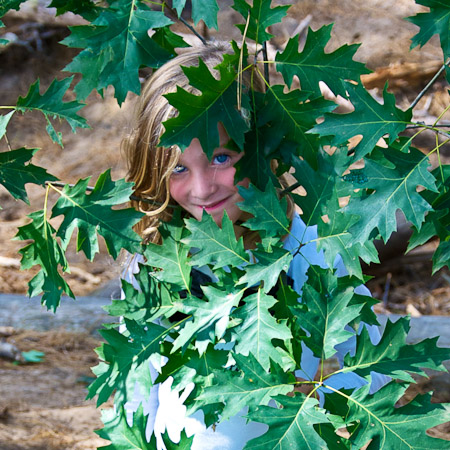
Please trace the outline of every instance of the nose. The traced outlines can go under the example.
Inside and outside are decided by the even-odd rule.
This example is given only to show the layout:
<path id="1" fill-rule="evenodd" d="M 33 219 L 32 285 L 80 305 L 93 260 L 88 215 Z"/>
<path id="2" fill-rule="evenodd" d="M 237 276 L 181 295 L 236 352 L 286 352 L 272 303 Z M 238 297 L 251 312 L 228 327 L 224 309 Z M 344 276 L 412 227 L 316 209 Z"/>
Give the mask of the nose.
<path id="1" fill-rule="evenodd" d="M 215 179 L 215 171 L 207 170 L 196 170 L 192 173 L 190 183 L 191 181 L 191 193 L 192 197 L 199 201 L 203 201 L 208 199 L 212 195 L 216 192 L 217 186 Z"/>

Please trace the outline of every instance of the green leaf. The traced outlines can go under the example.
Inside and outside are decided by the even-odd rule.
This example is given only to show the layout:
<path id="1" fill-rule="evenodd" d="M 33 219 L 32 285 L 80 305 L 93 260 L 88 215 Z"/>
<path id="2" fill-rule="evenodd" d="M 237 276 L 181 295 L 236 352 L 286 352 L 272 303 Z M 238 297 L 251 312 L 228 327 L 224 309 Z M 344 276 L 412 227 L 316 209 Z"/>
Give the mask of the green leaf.
<path id="1" fill-rule="evenodd" d="M 112 304 L 102 307 L 112 316 L 121 317 L 139 322 L 144 326 L 146 322 L 151 322 L 163 315 L 167 318 L 177 311 L 172 298 L 174 296 L 155 276 L 153 268 L 147 265 L 141 264 L 138 273 L 134 276 L 139 286 L 139 290 L 135 289 L 131 284 L 122 279 L 122 291 L 125 298 L 118 300 L 112 300 Z"/>
<path id="2" fill-rule="evenodd" d="M 441 268 L 450 264 L 450 256 L 448 240 L 450 221 L 450 165 L 441 165 L 432 171 L 432 175 L 436 178 L 436 192 L 429 190 L 421 192 L 422 197 L 434 208 L 425 215 L 425 221 L 420 229 L 413 227 L 413 233 L 410 239 L 407 251 L 408 252 L 414 248 L 427 242 L 436 236 L 440 239 L 440 243 L 433 256 L 433 274 Z"/>
<path id="3" fill-rule="evenodd" d="M 314 424 L 329 423 L 329 420 L 323 409 L 318 408 L 318 400 L 308 397 L 303 394 L 296 392 L 294 397 L 280 396 L 274 398 L 282 407 L 276 407 L 260 406 L 257 411 L 249 414 L 248 416 L 251 420 L 269 425 L 269 430 L 261 436 L 248 442 L 244 449 L 278 450 L 297 449 L 328 449 L 327 445 L 313 427 Z"/>
<path id="4" fill-rule="evenodd" d="M 196 26 L 200 20 L 203 20 L 205 24 L 208 28 L 214 28 L 218 31 L 217 15 L 219 11 L 219 7 L 216 0 L 192 0 L 192 18 Z"/>
<path id="5" fill-rule="evenodd" d="M 427 429 L 450 420 L 450 411 L 447 405 L 431 404 L 429 395 L 419 396 L 405 406 L 399 407 L 394 407 L 396 403 L 403 394 L 406 388 L 392 381 L 373 395 L 369 395 L 369 386 L 364 386 L 353 393 L 348 402 L 349 412 L 345 419 L 348 424 L 358 423 L 351 437 L 351 441 L 356 448 L 361 448 L 371 440 L 373 440 L 370 448 L 408 450 L 419 450 L 444 449 L 448 448 L 448 441 L 432 438 L 425 433 Z"/>
<path id="6" fill-rule="evenodd" d="M 166 446 L 166 450 L 190 450 L 191 448 L 194 437 L 194 435 L 188 438 L 184 429 L 180 432 L 180 441 L 175 443 L 172 442 L 168 436 L 167 430 L 162 436 L 163 441 L 165 446 Z M 156 448 L 156 442 L 150 442 L 149 450 L 152 450 Z"/>
<path id="7" fill-rule="evenodd" d="M 305 133 L 314 126 L 318 118 L 322 116 L 326 112 L 332 111 L 337 105 L 322 98 L 311 98 L 312 93 L 305 91 L 293 90 L 286 93 L 284 91 L 285 85 L 275 85 L 267 88 L 267 90 L 263 100 L 263 104 L 257 115 L 258 126 L 269 123 L 273 135 L 277 135 L 282 143 L 286 141 L 290 141 L 293 151 L 293 155 L 305 158 L 311 165 L 315 166 L 319 145 L 317 136 Z"/>
<path id="8" fill-rule="evenodd" d="M 95 20 L 102 9 L 96 5 L 90 0 L 52 0 L 51 4 L 47 7 L 52 8 L 56 8 L 56 15 L 58 16 L 63 14 L 67 12 L 71 12 L 75 14 L 79 15 L 89 21 Z"/>
<path id="9" fill-rule="evenodd" d="M 376 346 L 371 345 L 369 335 L 365 327 L 357 337 L 356 352 L 354 356 L 346 355 L 343 372 L 352 371 L 365 378 L 373 371 L 406 381 L 414 382 L 409 373 L 413 373 L 424 376 L 423 368 L 445 371 L 442 361 L 450 359 L 450 350 L 446 348 L 440 348 L 436 346 L 438 338 L 426 339 L 414 345 L 406 345 L 406 338 L 410 328 L 408 318 L 402 318 L 395 322 L 387 321 L 385 330 L 380 341 Z"/>
<path id="10" fill-rule="evenodd" d="M 412 49 L 419 45 L 423 46 L 430 40 L 433 35 L 438 34 L 440 39 L 441 46 L 444 53 L 444 59 L 448 59 L 450 56 L 450 5 L 444 0 L 416 0 L 416 3 L 429 7 L 429 12 L 421 13 L 405 19 L 420 27 L 420 31 L 412 38 L 411 49 Z"/>
<path id="11" fill-rule="evenodd" d="M 358 160 L 371 152 L 377 143 L 387 133 L 391 144 L 411 121 L 412 113 L 410 109 L 403 111 L 395 107 L 395 96 L 387 92 L 387 85 L 383 92 L 384 104 L 378 103 L 362 85 L 354 85 L 350 83 L 345 83 L 351 102 L 355 108 L 353 112 L 345 114 L 338 114 L 326 113 L 324 121 L 312 128 L 309 132 L 320 134 L 320 136 L 332 136 L 331 145 L 343 144 L 349 139 L 356 136 L 362 135 L 362 139 L 354 149 L 355 154 L 354 159 Z"/>
<path id="12" fill-rule="evenodd" d="M 52 140 L 62 146 L 62 140 L 61 133 L 57 133 L 49 118 L 57 118 L 61 120 L 66 120 L 71 127 L 72 131 L 75 132 L 77 127 L 82 128 L 89 128 L 86 119 L 77 115 L 77 112 L 85 105 L 77 101 L 64 102 L 63 98 L 65 94 L 70 87 L 73 77 L 69 77 L 59 81 L 55 79 L 44 94 L 39 94 L 40 86 L 39 79 L 31 85 L 26 97 L 19 97 L 16 107 L 18 111 L 22 112 L 34 110 L 40 111 L 45 117 L 47 122 L 47 131 Z"/>
<path id="13" fill-rule="evenodd" d="M 242 225 L 252 230 L 264 231 L 267 236 L 279 236 L 289 233 L 289 228 L 290 224 L 286 214 L 287 208 L 287 201 L 283 198 L 280 200 L 272 183 L 268 181 L 265 191 L 261 191 L 256 186 L 250 184 L 249 188 L 238 186 L 239 193 L 245 201 L 239 204 L 240 209 L 253 215 L 253 218 L 247 220 Z"/>
<path id="14" fill-rule="evenodd" d="M 331 156 L 321 148 L 317 155 L 317 170 L 313 170 L 308 161 L 293 159 L 292 164 L 295 169 L 295 177 L 306 191 L 306 196 L 293 195 L 293 199 L 302 211 L 302 218 L 306 225 L 311 226 L 317 225 L 318 237 L 314 240 L 301 239 L 301 244 L 316 243 L 319 251 L 323 248 L 325 261 L 329 267 L 334 267 L 337 255 L 341 257 L 349 274 L 363 279 L 360 258 L 367 263 L 374 261 L 378 262 L 378 256 L 373 242 L 369 240 L 363 243 L 355 242 L 348 229 L 357 221 L 357 217 L 350 214 L 342 214 L 339 210 L 339 198 L 352 194 L 353 190 L 349 189 L 348 183 L 343 182 L 341 174 L 346 170 L 346 164 L 348 164 L 347 149 L 337 149 Z M 299 253 L 303 252 L 299 242 Z"/>
<path id="15" fill-rule="evenodd" d="M 229 137 L 242 149 L 244 141 L 244 135 L 248 128 L 248 124 L 236 108 L 237 98 L 237 85 L 235 81 L 237 76 L 232 64 L 227 60 L 216 67 L 221 77 L 217 79 L 212 75 L 204 62 L 200 59 L 198 67 L 183 67 L 183 71 L 189 80 L 191 86 L 202 92 L 199 96 L 185 90 L 178 86 L 176 92 L 165 95 L 171 105 L 179 111 L 178 115 L 164 122 L 165 132 L 161 137 L 159 145 L 167 147 L 177 145 L 184 151 L 191 143 L 194 138 L 199 139 L 201 146 L 210 160 L 214 150 L 218 147 L 220 142 L 219 138 L 218 123 L 222 123 Z M 246 95 L 242 96 L 242 106 L 248 110 L 250 109 Z"/>
<path id="16" fill-rule="evenodd" d="M 192 316 L 192 320 L 186 321 L 184 327 L 179 330 L 179 334 L 173 344 L 172 352 L 182 347 L 194 339 L 198 341 L 210 330 L 217 339 L 221 339 L 225 332 L 228 325 L 230 314 L 233 308 L 237 307 L 244 291 L 237 290 L 234 292 L 224 291 L 211 286 L 203 286 L 202 289 L 208 301 L 191 296 L 189 296 L 181 301 L 178 309 L 185 314 Z"/>
<path id="17" fill-rule="evenodd" d="M 15 110 L 12 111 L 5 115 L 1 115 L 0 118 L 0 139 L 2 139 L 6 132 L 6 129 L 9 122 L 15 112 Z"/>
<path id="18" fill-rule="evenodd" d="M 25 184 L 30 183 L 45 186 L 45 181 L 54 181 L 58 179 L 50 174 L 43 168 L 34 165 L 29 162 L 38 149 L 29 149 L 21 148 L 16 150 L 8 151 L 0 153 L 0 182 L 9 192 L 14 198 L 19 199 L 29 204 L 29 202 L 25 188 Z"/>
<path id="19" fill-rule="evenodd" d="M 208 346 L 204 352 L 200 355 L 196 349 L 187 348 L 182 352 L 172 353 L 167 363 L 161 369 L 161 375 L 155 380 L 155 384 L 165 381 L 170 375 L 173 379 L 171 389 L 179 392 L 185 389 L 190 383 L 194 383 L 194 388 L 189 396 L 183 403 L 187 408 L 187 416 L 199 409 L 199 403 L 195 400 L 200 394 L 204 388 L 213 384 L 213 378 L 215 374 L 223 371 L 228 361 L 229 351 L 216 349 L 212 346 Z M 219 418 L 218 413 L 224 408 L 221 403 L 212 403 L 207 405 L 202 405 L 201 408 L 204 413 L 205 425 L 208 427 L 218 422 Z"/>
<path id="20" fill-rule="evenodd" d="M 221 228 L 218 226 L 209 214 L 204 213 L 201 222 L 193 218 L 186 220 L 186 228 L 192 233 L 181 241 L 188 246 L 196 249 L 191 259 L 191 264 L 201 266 L 207 264 L 214 264 L 214 269 L 220 268 L 226 266 L 236 267 L 248 263 L 249 258 L 244 249 L 243 238 L 236 239 L 233 224 L 224 211 Z"/>
<path id="21" fill-rule="evenodd" d="M 336 95 L 347 97 L 348 85 L 345 80 L 359 81 L 361 75 L 371 72 L 361 63 L 352 60 L 359 45 L 345 45 L 330 53 L 325 53 L 324 49 L 330 39 L 332 25 L 326 25 L 315 31 L 309 28 L 303 52 L 298 53 L 299 36 L 290 39 L 284 51 L 276 55 L 276 68 L 283 76 L 285 82 L 290 88 L 294 76 L 298 77 L 302 90 L 311 91 L 320 96 L 319 82 L 323 81 L 331 90 Z"/>
<path id="22" fill-rule="evenodd" d="M 285 16 L 290 5 L 282 6 L 277 6 L 271 9 L 271 1 L 263 0 L 254 0 L 252 5 L 250 5 L 244 0 L 235 0 L 232 7 L 243 16 L 244 20 L 247 21 L 250 15 L 246 37 L 262 44 L 264 41 L 268 41 L 273 35 L 265 31 L 267 28 L 276 23 L 281 22 L 281 19 Z M 238 24 L 240 25 L 236 25 L 241 31 L 243 33 L 246 25 Z"/>
<path id="23" fill-rule="evenodd" d="M 303 309 L 291 309 L 298 320 L 299 326 L 307 331 L 310 335 L 304 339 L 305 344 L 313 351 L 316 356 L 327 359 L 336 354 L 335 346 L 346 341 L 355 334 L 345 329 L 347 325 L 357 318 L 363 305 L 359 304 L 349 305 L 353 295 L 353 290 L 350 286 L 340 290 L 337 278 L 332 271 L 320 268 L 312 265 L 308 272 L 308 281 L 303 287 L 302 304 L 307 307 L 307 312 Z M 320 285 L 320 292 L 316 289 Z"/>
<path id="24" fill-rule="evenodd" d="M 42 210 L 31 213 L 28 217 L 32 219 L 32 222 L 19 228 L 15 239 L 22 240 L 30 240 L 34 241 L 27 245 L 18 252 L 22 254 L 21 269 L 25 270 L 30 268 L 35 265 L 39 265 L 41 268 L 37 275 L 29 282 L 29 287 L 28 294 L 30 297 L 39 295 L 43 291 L 41 303 L 49 309 L 56 310 L 60 303 L 61 295 L 65 293 L 74 299 L 75 297 L 67 283 L 58 271 L 59 265 L 64 273 L 69 271 L 68 263 L 66 259 L 63 251 L 54 237 L 55 230 L 47 220 L 46 211 Z"/>
<path id="25" fill-rule="evenodd" d="M 214 385 L 205 388 L 201 395 L 197 399 L 200 405 L 222 402 L 225 406 L 221 415 L 221 420 L 224 421 L 237 414 L 240 410 L 246 406 L 252 411 L 259 405 L 267 405 L 272 398 L 278 395 L 292 392 L 295 379 L 293 375 L 288 372 L 284 372 L 280 367 L 272 363 L 270 372 L 263 368 L 251 354 L 245 357 L 238 354 L 232 354 L 241 373 L 237 373 L 229 370 L 223 371 L 219 371 L 214 374 Z"/>
<path id="26" fill-rule="evenodd" d="M 175 54 L 175 48 L 184 48 L 190 46 L 184 41 L 182 37 L 172 32 L 169 27 L 164 27 L 156 30 L 152 36 L 152 40 L 160 46 L 171 54 Z"/>
<path id="27" fill-rule="evenodd" d="M 171 288 L 177 290 L 185 290 L 190 292 L 190 278 L 191 268 L 188 260 L 189 246 L 184 244 L 182 240 L 184 229 L 180 222 L 174 220 L 174 223 L 165 223 L 159 228 L 163 241 L 163 245 L 150 244 L 146 245 L 145 256 L 149 265 L 163 270 L 155 272 L 154 276 L 159 280 L 170 284 Z"/>
<path id="28" fill-rule="evenodd" d="M 149 37 L 148 31 L 173 24 L 162 12 L 153 11 L 141 1 L 129 0 L 112 3 L 109 8 L 104 8 L 96 20 L 89 25 L 70 27 L 72 34 L 61 42 L 67 46 L 85 49 L 63 70 L 82 73 L 83 78 L 75 89 L 80 98 L 85 98 L 94 89 L 99 91 L 110 85 L 114 86 L 116 99 L 121 105 L 129 91 L 140 94 L 140 86 L 138 69 L 142 66 L 157 68 L 175 55 L 168 51 Z"/>
<path id="29" fill-rule="evenodd" d="M 385 242 L 386 242 L 397 227 L 396 211 L 400 209 L 406 217 L 416 228 L 420 228 L 426 213 L 432 209 L 431 205 L 417 192 L 417 187 L 422 186 L 429 190 L 436 192 L 435 179 L 429 171 L 429 158 L 416 148 L 402 149 L 403 140 L 387 149 L 378 148 L 372 157 L 366 159 L 364 169 L 359 169 L 351 172 L 348 176 L 344 176 L 344 180 L 352 182 L 355 176 L 363 180 L 354 184 L 355 188 L 371 190 L 369 194 L 352 201 L 343 209 L 343 213 L 356 215 L 361 218 L 349 230 L 356 242 L 363 242 L 367 240 L 374 229 L 378 230 Z"/>
<path id="30" fill-rule="evenodd" d="M 64 219 L 59 228 L 58 233 L 66 249 L 75 228 L 78 227 L 77 246 L 77 251 L 82 250 L 91 261 L 99 250 L 97 233 L 103 237 L 111 256 L 116 259 L 123 248 L 132 253 L 139 252 L 141 238 L 131 228 L 142 218 L 143 214 L 131 208 L 116 210 L 111 209 L 112 206 L 124 203 L 128 200 L 132 192 L 132 183 L 128 183 L 123 180 L 112 181 L 109 170 L 100 175 L 91 194 L 85 194 L 90 178 L 79 180 L 73 188 L 66 185 L 60 193 L 60 197 L 52 210 L 53 216 L 64 215 Z"/>
<path id="31" fill-rule="evenodd" d="M 92 369 L 97 378 L 89 387 L 88 399 L 98 396 L 97 406 L 108 400 L 116 389 L 115 401 L 116 405 L 132 399 L 135 383 L 139 383 L 141 395 L 148 395 L 152 384 L 150 378 L 148 362 L 151 356 L 160 352 L 160 345 L 167 333 L 167 329 L 155 323 L 148 323 L 145 328 L 125 318 L 124 322 L 127 330 L 127 336 L 114 329 L 103 329 L 99 331 L 105 342 L 96 350 L 102 362 Z"/>
<path id="32" fill-rule="evenodd" d="M 255 258 L 256 262 L 244 267 L 245 273 L 238 281 L 239 284 L 245 284 L 250 287 L 263 283 L 263 288 L 264 292 L 268 293 L 276 283 L 280 274 L 282 271 L 287 272 L 292 260 L 292 254 L 288 251 L 277 247 L 273 247 L 270 253 L 260 249 L 252 252 L 253 257 Z"/>
<path id="33" fill-rule="evenodd" d="M 243 321 L 239 325 L 233 328 L 232 332 L 235 337 L 236 345 L 234 349 L 236 353 L 248 356 L 250 352 L 267 371 L 270 365 L 270 360 L 274 361 L 285 369 L 289 366 L 292 370 L 292 360 L 285 350 L 280 347 L 275 347 L 273 341 L 275 339 L 284 340 L 288 341 L 293 337 L 284 320 L 279 322 L 271 313 L 270 309 L 276 302 L 275 298 L 265 294 L 260 287 L 255 294 L 245 297 L 245 305 L 236 310 L 232 316 Z"/>
<path id="34" fill-rule="evenodd" d="M 441 241 L 438 246 L 434 254 L 432 259 L 433 263 L 433 274 L 437 272 L 440 269 L 445 266 L 449 267 L 450 263 L 450 241 Z"/>
<path id="35" fill-rule="evenodd" d="M 127 421 L 127 413 L 122 406 L 119 411 L 113 409 L 101 410 L 102 417 L 101 418 L 105 427 L 94 432 L 102 438 L 111 441 L 110 445 L 99 447 L 99 450 L 150 450 L 154 447 L 152 443 L 147 442 L 145 434 L 148 418 L 148 416 L 144 416 L 142 404 L 133 415 L 133 424 L 131 427 Z"/>

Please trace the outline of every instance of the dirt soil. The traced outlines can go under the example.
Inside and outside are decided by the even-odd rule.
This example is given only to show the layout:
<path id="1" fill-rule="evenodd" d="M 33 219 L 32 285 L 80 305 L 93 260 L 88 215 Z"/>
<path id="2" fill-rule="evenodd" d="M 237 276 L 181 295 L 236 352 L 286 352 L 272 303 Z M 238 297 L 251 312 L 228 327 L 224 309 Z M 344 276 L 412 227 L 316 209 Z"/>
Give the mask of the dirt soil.
<path id="1" fill-rule="evenodd" d="M 0 450 L 45 449 L 90 450 L 103 444 L 91 431 L 101 426 L 99 414 L 92 402 L 85 402 L 86 388 L 84 380 L 90 376 L 89 367 L 96 364 L 96 357 L 92 350 L 100 342 L 91 336 L 57 330 L 46 333 L 16 330 L 15 334 L 7 339 L 14 342 L 21 350 L 37 349 L 46 352 L 45 362 L 37 364 L 16 365 L 0 359 Z M 422 48 L 409 52 L 410 38 L 418 31 L 414 25 L 401 19 L 427 9 L 418 6 L 411 0 L 354 0 L 347 2 L 336 0 L 301 0 L 291 9 L 282 26 L 273 27 L 273 49 L 282 49 L 289 36 L 298 33 L 306 23 L 314 29 L 335 21 L 329 52 L 345 43 L 362 43 L 356 57 L 376 72 L 369 84 L 374 95 L 379 97 L 387 78 L 401 105 L 407 107 L 441 65 L 442 55 L 436 38 Z M 67 183 L 74 183 L 80 178 L 92 176 L 92 185 L 100 173 L 111 167 L 113 179 L 124 177 L 127 171 L 120 151 L 120 142 L 131 120 L 134 96 L 130 96 L 120 109 L 108 89 L 103 97 L 92 93 L 81 113 L 93 128 L 72 134 L 68 126 L 61 124 L 58 129 L 63 133 L 64 149 L 51 142 L 45 132 L 45 121 L 38 115 L 15 115 L 8 129 L 8 137 L 11 147 L 41 148 L 33 161 Z M 66 76 L 60 72 L 76 52 L 57 43 L 67 35 L 67 31 L 61 24 L 80 21 L 75 17 L 50 18 L 31 9 L 22 13 L 10 14 L 4 18 L 6 31 L 16 33 L 22 41 L 27 41 L 33 50 L 21 45 L 13 45 L 0 54 L 0 105 L 14 105 L 19 95 L 25 96 L 30 84 L 40 77 L 41 93 L 54 79 Z M 430 252 L 435 244 L 431 243 L 407 258 L 392 253 L 382 264 L 369 270 L 375 278 L 368 284 L 374 295 L 383 300 L 378 310 L 405 313 L 450 315 L 450 274 L 446 268 L 431 276 Z M 15 201 L 0 187 L 0 289 L 0 293 L 25 293 L 34 271 L 19 271 L 21 242 L 11 240 L 19 227 L 27 223 L 26 214 L 43 207 L 44 189 L 30 185 L 27 189 L 31 206 Z M 108 256 L 103 246 L 92 264 L 71 247 L 68 257 L 72 272 L 66 279 L 77 296 L 87 295 L 118 276 L 121 267 Z M 421 121 L 434 120 L 450 102 L 444 81 L 440 80 L 420 102 L 417 113 Z M 233 24 L 239 20 L 235 12 L 224 9 L 218 17 L 222 33 L 213 37 L 237 37 Z M 434 135 L 425 136 L 418 144 L 425 151 L 434 145 Z M 450 158 L 450 148 L 443 146 L 442 158 Z M 0 144 L 0 151 L 7 149 L 4 139 Z M 50 195 L 50 206 L 57 198 Z M 449 429 L 443 429 L 444 435 L 450 436 Z M 232 0 L 225 0 L 222 5 L 230 4 Z"/>

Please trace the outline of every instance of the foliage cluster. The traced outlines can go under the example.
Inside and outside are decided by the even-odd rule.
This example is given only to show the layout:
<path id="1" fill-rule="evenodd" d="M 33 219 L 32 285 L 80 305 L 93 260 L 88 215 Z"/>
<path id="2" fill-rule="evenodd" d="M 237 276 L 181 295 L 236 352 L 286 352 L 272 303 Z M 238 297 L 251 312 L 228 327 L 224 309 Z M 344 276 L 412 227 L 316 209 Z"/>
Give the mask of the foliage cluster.
<path id="1" fill-rule="evenodd" d="M 374 239 L 388 240 L 397 225 L 396 211 L 401 210 L 414 229 L 409 249 L 436 237 L 441 241 L 433 258 L 434 270 L 450 265 L 450 167 L 442 164 L 430 172 L 429 156 L 412 146 L 415 137 L 427 129 L 445 137 L 430 153 L 437 153 L 450 136 L 440 125 L 440 117 L 432 124 L 412 123 L 413 106 L 403 112 L 385 86 L 381 104 L 365 88 L 359 78 L 370 70 L 353 59 L 358 45 L 346 45 L 332 52 L 325 52 L 332 25 L 309 31 L 303 48 L 299 50 L 299 36 L 294 36 L 272 61 L 267 61 L 265 48 L 271 37 L 268 28 L 285 17 L 288 6 L 272 6 L 270 0 L 235 0 L 232 7 L 243 16 L 243 45 L 233 44 L 234 54 L 226 55 L 215 79 L 202 62 L 184 72 L 200 93 L 196 96 L 181 89 L 167 98 L 180 114 L 166 122 L 161 144 L 187 147 L 196 136 L 209 156 L 218 144 L 217 122 L 221 123 L 244 154 L 237 171 L 251 177 L 251 186 L 241 190 L 242 208 L 253 216 L 242 225 L 260 233 L 261 241 L 250 254 L 234 235 L 232 223 L 225 214 L 221 228 L 206 213 L 201 221 L 177 218 L 162 226 L 163 245 L 144 244 L 132 228 L 143 215 L 135 210 L 113 208 L 128 201 L 134 187 L 123 180 L 113 181 L 107 170 L 89 190 L 89 177 L 60 190 L 56 178 L 30 162 L 37 149 L 19 148 L 0 153 L 0 181 L 14 198 L 27 202 L 26 183 L 36 183 L 60 194 L 55 205 L 30 214 L 31 222 L 18 230 L 17 239 L 30 241 L 21 251 L 23 270 L 39 264 L 41 270 L 29 283 L 29 296 L 42 294 L 42 304 L 56 311 L 62 295 L 74 296 L 63 275 L 70 270 L 64 252 L 76 232 L 77 248 L 91 261 L 98 251 L 98 235 L 102 236 L 111 255 L 116 259 L 122 249 L 144 256 L 137 279 L 139 290 L 123 280 L 124 300 L 113 300 L 107 312 L 122 319 L 127 331 L 119 332 L 118 322 L 100 331 L 106 342 L 97 350 L 100 360 L 89 393 L 101 405 L 114 394 L 116 409 L 103 411 L 104 428 L 97 433 L 112 442 L 104 449 L 155 448 L 155 437 L 148 443 L 145 438 L 147 419 L 139 407 L 130 426 L 123 408 L 137 387 L 147 395 L 152 384 L 148 361 L 161 370 L 157 382 L 173 377 L 172 389 L 180 393 L 192 382 L 195 387 L 185 402 L 189 412 L 203 410 L 207 426 L 227 419 L 248 406 L 248 419 L 269 425 L 266 434 L 249 442 L 245 448 L 361 448 L 370 443 L 368 448 L 446 448 L 449 443 L 427 436 L 425 430 L 449 419 L 449 406 L 430 403 L 430 394 L 419 396 L 403 407 L 394 407 L 413 379 L 411 374 L 424 375 L 423 369 L 445 370 L 441 362 L 449 358 L 448 350 L 437 347 L 435 338 L 407 346 L 408 318 L 388 323 L 379 343 L 373 346 L 365 327 L 356 337 L 356 354 L 346 356 L 342 367 L 325 374 L 323 368 L 336 355 L 336 346 L 348 340 L 360 323 L 377 324 L 372 308 L 373 299 L 355 293 L 355 288 L 365 281 L 360 262 L 377 262 Z M 113 86 L 118 103 L 122 103 L 128 92 L 140 93 L 139 68 L 157 68 L 174 56 L 176 48 L 188 45 L 170 29 L 174 17 L 181 17 L 186 0 L 174 0 L 170 8 L 164 1 L 114 0 L 107 2 L 53 0 L 51 4 L 60 15 L 70 10 L 86 19 L 86 25 L 72 27 L 63 44 L 81 50 L 64 70 L 83 75 L 75 87 L 76 101 L 64 101 L 64 95 L 73 83 L 73 76 L 55 82 L 41 95 L 38 81 L 0 117 L 0 139 L 15 114 L 36 110 L 45 115 L 49 137 L 62 145 L 62 135 L 54 128 L 54 119 L 66 120 L 73 130 L 89 126 L 78 114 L 90 92 Z M 272 159 L 278 160 L 278 175 L 290 170 L 306 195 L 292 195 L 306 225 L 317 225 L 318 238 L 313 240 L 331 268 L 340 254 L 349 274 L 338 278 L 334 270 L 311 265 L 300 301 L 285 277 L 293 254 L 283 248 L 283 237 L 291 233 L 284 200 L 277 197 L 278 180 L 269 167 Z M 407 19 L 420 26 L 411 46 L 424 45 L 435 33 L 440 37 L 445 62 L 450 57 L 450 6 L 440 0 L 417 0 L 430 10 Z M 192 0 L 192 20 L 217 28 L 217 1 Z M 333 375 L 351 372 L 365 379 L 369 385 L 354 390 L 335 389 L 328 382 Z M 320 359 L 319 371 L 308 379 L 295 378 L 305 346 Z M 319 81 L 352 103 L 354 111 L 344 114 L 333 113 L 336 105 L 322 98 Z M 265 82 L 265 92 L 241 92 L 237 83 L 243 70 Z M 215 282 L 194 289 L 191 272 L 198 266 L 208 266 Z M 374 394 L 368 390 L 373 371 L 394 379 Z M 271 85 L 263 71 L 261 61 L 283 76 L 284 84 Z M 165 435 L 166 448 L 190 448 L 191 439 L 184 434 L 176 445 Z M 0 15 L 20 7 L 22 0 L 1 0 Z M 236 112 L 241 104 L 251 113 L 251 126 Z M 409 126 L 418 129 L 412 138 L 401 135 Z M 57 230 L 51 225 L 51 218 L 64 217 Z M 299 238 L 297 253 L 308 242 Z M 348 145 L 355 136 L 361 137 L 356 145 Z"/>

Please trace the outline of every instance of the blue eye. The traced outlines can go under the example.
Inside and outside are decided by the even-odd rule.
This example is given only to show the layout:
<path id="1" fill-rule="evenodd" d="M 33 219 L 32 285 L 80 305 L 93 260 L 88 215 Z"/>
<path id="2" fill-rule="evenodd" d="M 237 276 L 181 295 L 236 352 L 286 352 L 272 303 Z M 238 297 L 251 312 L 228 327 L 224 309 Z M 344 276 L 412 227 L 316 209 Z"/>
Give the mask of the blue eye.
<path id="1" fill-rule="evenodd" d="M 219 165 L 227 163 L 230 159 L 230 156 L 226 154 L 219 154 L 215 156 L 214 155 L 213 162 L 215 164 L 219 164 Z"/>
<path id="2" fill-rule="evenodd" d="M 173 170 L 174 175 L 175 174 L 179 174 L 185 172 L 187 170 L 185 166 L 181 165 L 177 165 Z"/>

